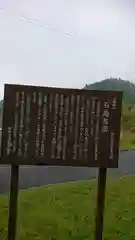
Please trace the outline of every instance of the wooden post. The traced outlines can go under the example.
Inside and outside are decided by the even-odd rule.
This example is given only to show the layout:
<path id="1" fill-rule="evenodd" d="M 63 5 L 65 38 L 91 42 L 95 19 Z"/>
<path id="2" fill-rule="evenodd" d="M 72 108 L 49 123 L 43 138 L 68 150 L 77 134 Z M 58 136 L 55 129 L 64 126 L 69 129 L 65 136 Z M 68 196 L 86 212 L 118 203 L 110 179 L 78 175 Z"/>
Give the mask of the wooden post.
<path id="1" fill-rule="evenodd" d="M 13 165 L 11 167 L 10 188 L 10 195 L 9 210 L 8 227 L 8 240 L 15 240 L 16 236 L 16 230 L 17 214 L 17 205 L 18 191 L 19 175 L 19 166 Z"/>
<path id="2" fill-rule="evenodd" d="M 105 197 L 106 178 L 107 168 L 99 168 L 98 181 L 98 185 L 97 202 L 96 216 L 95 225 L 95 240 L 102 240 L 103 227 L 104 213 Z"/>

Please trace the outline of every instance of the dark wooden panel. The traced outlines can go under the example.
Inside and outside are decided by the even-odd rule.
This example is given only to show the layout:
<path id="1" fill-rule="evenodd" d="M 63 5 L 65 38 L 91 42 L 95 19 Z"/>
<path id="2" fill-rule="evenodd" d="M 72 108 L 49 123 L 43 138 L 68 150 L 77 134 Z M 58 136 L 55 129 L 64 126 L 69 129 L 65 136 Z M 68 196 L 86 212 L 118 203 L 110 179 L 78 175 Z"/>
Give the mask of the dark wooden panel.
<path id="1" fill-rule="evenodd" d="M 3 120 L 1 156 L 0 163 L 3 164 L 23 164 L 28 165 L 37 164 L 69 166 L 115 167 L 118 167 L 119 139 L 120 135 L 120 122 L 121 114 L 122 94 L 121 92 L 69 89 L 52 88 L 16 85 L 10 85 L 6 84 L 5 86 Z"/>

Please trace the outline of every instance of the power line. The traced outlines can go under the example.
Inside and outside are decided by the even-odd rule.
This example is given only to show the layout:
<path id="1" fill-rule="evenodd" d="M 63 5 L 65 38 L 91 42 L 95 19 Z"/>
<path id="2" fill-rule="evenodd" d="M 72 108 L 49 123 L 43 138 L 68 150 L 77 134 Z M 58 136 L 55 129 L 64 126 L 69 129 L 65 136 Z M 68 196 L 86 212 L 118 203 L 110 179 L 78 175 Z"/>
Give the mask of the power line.
<path id="1" fill-rule="evenodd" d="M 30 24 L 37 25 L 39 27 L 43 27 L 49 29 L 49 30 L 58 32 L 64 35 L 73 36 L 71 37 L 77 38 L 83 40 L 81 39 L 85 39 L 85 37 L 83 36 L 81 36 L 77 34 L 74 32 L 68 32 L 64 29 L 57 28 L 51 25 L 46 23 L 46 24 L 40 22 L 36 19 L 31 17 L 28 17 L 24 15 L 20 16 L 21 21 L 22 20 L 27 20 L 25 21 L 32 23 Z"/>
<path id="2" fill-rule="evenodd" d="M 46 29 L 59 33 L 63 35 L 71 36 L 71 37 L 81 40 L 85 39 L 85 37 L 77 34 L 74 32 L 68 32 L 64 29 L 59 28 L 55 27 L 50 24 L 46 23 L 43 23 L 34 18 L 26 16 L 27 15 L 22 15 L 18 17 L 20 18 L 19 19 L 23 21 L 27 21 L 25 22 L 30 23 L 36 26 L 37 25 L 39 27 L 45 28 Z M 0 8 L 0 12 L 4 12 L 8 11 L 8 9 Z M 10 12 L 11 14 L 11 9 Z"/>

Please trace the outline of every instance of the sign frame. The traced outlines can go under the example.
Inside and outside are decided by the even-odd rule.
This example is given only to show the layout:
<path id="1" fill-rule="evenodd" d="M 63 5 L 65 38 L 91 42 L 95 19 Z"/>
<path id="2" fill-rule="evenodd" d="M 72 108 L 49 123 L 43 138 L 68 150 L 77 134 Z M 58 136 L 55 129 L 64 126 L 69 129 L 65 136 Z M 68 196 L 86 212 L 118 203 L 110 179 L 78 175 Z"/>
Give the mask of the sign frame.
<path id="1" fill-rule="evenodd" d="M 5 84 L 4 105 L 3 113 L 4 111 L 3 121 L 1 157 L 0 164 L 39 165 L 51 165 L 64 166 L 97 167 L 118 168 L 118 161 L 119 151 L 118 147 L 120 138 L 120 122 L 122 98 L 122 92 L 110 91 L 87 90 L 81 89 L 69 89 L 59 88 L 39 87 L 23 85 L 17 85 Z M 12 136 L 14 131 L 13 127 L 15 121 L 13 116 L 16 110 L 15 107 L 16 102 L 14 97 L 15 93 L 21 94 L 22 93 L 28 95 L 36 93 L 38 97 L 40 93 L 49 94 L 45 96 L 67 96 L 74 97 L 74 110 L 72 111 L 72 107 L 70 101 L 70 105 L 68 114 L 67 135 L 65 135 L 67 138 L 67 142 L 66 155 L 64 160 L 56 157 L 52 158 L 49 153 L 52 147 L 51 137 L 53 137 L 51 133 L 53 129 L 53 124 L 48 123 L 49 121 L 54 123 L 54 117 L 52 121 L 51 113 L 48 114 L 48 122 L 46 121 L 46 128 L 48 129 L 46 141 L 44 143 L 44 149 L 50 149 L 46 151 L 46 155 L 36 157 L 32 152 L 36 147 L 35 143 L 37 135 L 34 135 L 38 124 L 38 119 L 34 120 L 35 116 L 34 114 L 37 113 L 39 107 L 37 102 L 33 105 L 29 102 L 30 107 L 36 106 L 29 118 L 31 121 L 30 133 L 31 135 L 28 140 L 30 152 L 27 157 L 21 156 L 23 155 L 18 156 L 15 152 L 11 152 L 9 156 L 5 156 L 4 149 L 6 149 L 6 143 L 8 138 L 8 134 L 7 129 L 12 128 Z M 79 159 L 79 152 L 74 162 L 73 157 L 73 153 L 74 149 L 72 147 L 74 143 L 75 147 L 75 136 L 69 135 L 68 133 L 70 130 L 70 117 L 75 115 L 76 105 L 78 96 L 80 97 L 79 113 L 72 123 L 72 133 L 75 128 L 77 123 L 77 118 L 81 120 L 81 114 L 80 109 L 81 109 L 85 109 L 86 103 L 82 106 L 85 108 L 82 108 L 81 101 L 84 97 L 84 101 L 89 101 L 89 110 L 92 110 L 92 105 L 95 101 L 95 110 L 98 105 L 96 107 L 96 102 L 99 103 L 102 110 L 100 108 L 101 114 L 96 112 L 97 115 L 89 115 L 89 121 L 91 121 L 93 125 L 94 130 L 96 133 L 95 120 L 99 124 L 99 128 L 101 128 L 101 121 L 107 123 L 108 120 L 106 116 L 102 116 L 103 114 L 107 114 L 108 108 L 106 103 L 106 109 L 103 109 L 103 103 L 105 100 L 117 97 L 118 103 L 118 111 L 112 110 L 110 111 L 111 119 L 109 123 L 112 129 L 111 135 L 101 134 L 101 130 L 97 130 L 99 135 L 92 136 L 90 123 L 87 121 L 87 130 L 88 134 L 87 141 L 87 150 L 88 152 L 86 160 Z M 84 150 L 84 146 L 81 142 L 81 136 L 84 142 L 85 140 L 84 132 L 86 128 L 85 123 L 81 127 L 81 123 L 78 123 L 79 128 L 76 130 L 79 138 L 76 143 L 77 149 L 76 151 L 80 151 L 80 144 L 82 144 L 83 152 Z M 107 151 L 109 142 L 113 139 L 113 151 L 114 156 L 108 162 L 108 155 Z M 18 110 L 19 112 L 18 118 L 21 126 L 20 114 L 22 104 L 20 99 Z M 23 137 L 24 137 L 24 127 L 19 131 L 22 131 L 19 136 L 17 134 L 18 142 L 22 133 Z M 41 139 L 41 125 L 44 120 L 40 121 L 40 134 L 38 134 L 39 142 Z M 83 115 L 84 121 L 86 121 L 86 115 L 88 111 L 85 111 Z M 54 126 L 57 127 L 57 139 L 58 141 L 58 136 L 59 126 Z M 95 161 L 93 154 L 98 154 L 97 158 Z M 60 121 L 59 115 L 57 118 L 57 125 Z M 96 142 L 98 146 L 97 150 L 93 150 L 96 146 Z M 83 129 L 82 133 L 83 137 L 78 134 L 81 134 L 81 129 Z M 82 155 L 82 158 L 84 158 L 85 151 Z M 61 150 L 63 146 L 63 142 L 61 143 Z M 23 111 L 25 112 L 26 108 L 24 107 Z M 109 126 L 104 126 L 104 130 L 106 128 Z M 60 100 L 59 102 L 58 107 L 60 107 Z M 97 153 L 93 153 L 93 151 L 97 151 Z M 99 98 L 95 100 L 94 99 L 92 98 Z M 52 104 L 55 104 L 54 100 Z M 12 121 L 12 127 L 10 125 Z M 72 101 L 70 97 L 69 100 Z M 50 111 L 47 109 L 48 113 Z M 24 146 L 21 148 L 24 149 Z M 64 136 L 62 136 L 64 140 Z"/>

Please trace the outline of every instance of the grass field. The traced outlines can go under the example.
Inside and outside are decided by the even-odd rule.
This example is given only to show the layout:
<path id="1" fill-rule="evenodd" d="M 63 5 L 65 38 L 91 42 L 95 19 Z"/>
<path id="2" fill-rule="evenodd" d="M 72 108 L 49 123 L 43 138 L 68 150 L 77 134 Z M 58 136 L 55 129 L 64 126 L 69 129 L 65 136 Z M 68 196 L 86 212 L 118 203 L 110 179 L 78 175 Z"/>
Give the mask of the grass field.
<path id="1" fill-rule="evenodd" d="M 135 150 L 135 132 L 128 131 L 124 131 L 126 132 L 123 132 L 123 134 L 122 138 L 120 142 L 120 148 L 123 149 Z"/>
<path id="2" fill-rule="evenodd" d="M 96 180 L 90 181 L 82 181 L 71 183 L 52 185 L 44 187 L 31 189 L 32 190 L 23 190 L 19 192 L 18 213 L 18 221 L 17 240 L 69 240 L 67 239 L 80 240 L 93 239 L 95 209 L 96 203 Z M 105 216 L 104 235 L 104 239 L 113 240 L 126 240 L 135 239 L 135 176 L 129 176 L 118 179 L 109 179 L 107 183 Z M 8 198 L 2 194 L 0 197 L 0 240 L 5 240 L 7 235 L 8 202 Z"/>

